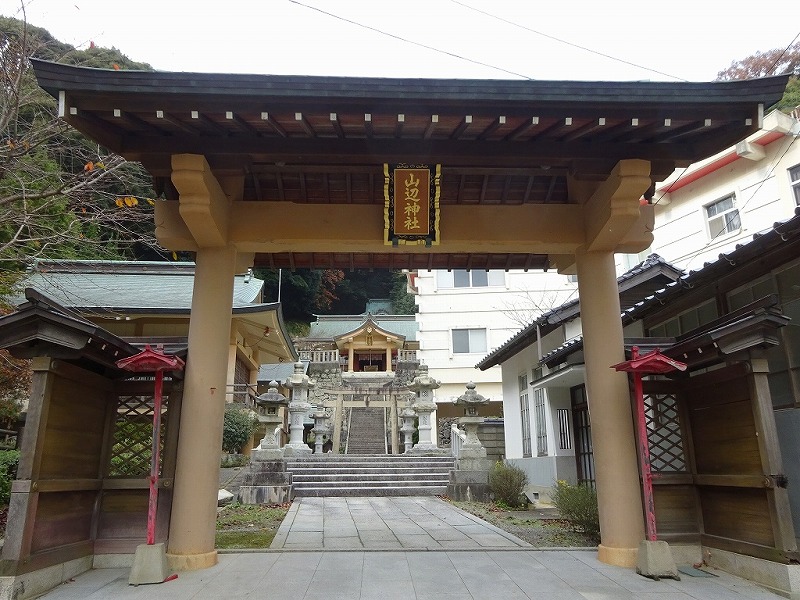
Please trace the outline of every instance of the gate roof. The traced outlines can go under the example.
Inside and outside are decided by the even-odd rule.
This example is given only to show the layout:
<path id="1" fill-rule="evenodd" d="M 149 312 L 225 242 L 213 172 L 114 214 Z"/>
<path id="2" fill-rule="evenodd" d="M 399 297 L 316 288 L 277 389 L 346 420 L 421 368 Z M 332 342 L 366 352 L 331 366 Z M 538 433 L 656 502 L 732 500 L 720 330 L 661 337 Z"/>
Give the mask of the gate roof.
<path id="1" fill-rule="evenodd" d="M 501 207 L 526 204 L 557 205 L 570 203 L 567 179 L 604 181 L 618 162 L 625 159 L 650 160 L 652 182 L 661 181 L 677 167 L 686 166 L 734 144 L 759 128 L 764 109 L 782 97 L 788 75 L 745 81 L 704 83 L 465 80 L 290 76 L 105 70 L 84 68 L 33 60 L 39 85 L 59 100 L 61 114 L 75 128 L 125 158 L 142 162 L 167 200 L 178 199 L 170 177 L 172 154 L 203 154 L 216 176 L 245 175 L 243 199 L 310 204 L 384 204 L 383 163 L 441 163 L 441 204 Z M 273 267 L 504 268 L 546 268 L 547 255 L 517 253 L 450 254 L 439 252 L 381 252 L 369 254 L 290 252 L 255 255 L 258 263 Z"/>

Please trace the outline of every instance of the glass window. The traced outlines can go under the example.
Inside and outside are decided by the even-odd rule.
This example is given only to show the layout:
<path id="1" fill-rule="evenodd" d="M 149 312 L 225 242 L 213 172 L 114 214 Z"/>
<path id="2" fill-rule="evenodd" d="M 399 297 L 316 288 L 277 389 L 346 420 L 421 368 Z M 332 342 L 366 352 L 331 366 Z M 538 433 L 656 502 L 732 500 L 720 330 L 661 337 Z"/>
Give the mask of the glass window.
<path id="1" fill-rule="evenodd" d="M 518 377 L 519 394 L 520 402 L 521 423 L 522 445 L 522 451 L 523 457 L 531 457 L 532 455 L 529 402 L 528 391 L 528 379 L 526 374 Z"/>
<path id="2" fill-rule="evenodd" d="M 720 236 L 738 231 L 741 227 L 741 223 L 738 209 L 734 207 L 735 196 L 732 194 L 711 204 L 706 207 L 706 215 L 708 223 L 709 233 L 712 240 Z"/>
<path id="3" fill-rule="evenodd" d="M 651 337 L 677 337 L 712 321 L 718 317 L 717 312 L 716 301 L 712 299 L 701 305 L 648 329 L 648 335 Z"/>
<path id="4" fill-rule="evenodd" d="M 451 271 L 437 271 L 437 283 L 439 288 L 465 288 L 488 287 L 499 287 L 505 285 L 505 276 L 503 270 L 493 270 L 489 271 L 478 269 L 470 270 L 460 269 L 456 269 Z"/>
<path id="5" fill-rule="evenodd" d="M 487 348 L 486 339 L 486 329 L 454 329 L 452 332 L 453 353 L 485 353 Z"/>
<path id="6" fill-rule="evenodd" d="M 797 205 L 800 205 L 800 165 L 796 165 L 788 170 L 790 182 L 794 199 Z"/>
<path id="7" fill-rule="evenodd" d="M 546 411 L 544 391 L 541 387 L 533 390 L 536 427 L 537 451 L 537 456 L 547 456 L 548 452 L 546 417 Z"/>

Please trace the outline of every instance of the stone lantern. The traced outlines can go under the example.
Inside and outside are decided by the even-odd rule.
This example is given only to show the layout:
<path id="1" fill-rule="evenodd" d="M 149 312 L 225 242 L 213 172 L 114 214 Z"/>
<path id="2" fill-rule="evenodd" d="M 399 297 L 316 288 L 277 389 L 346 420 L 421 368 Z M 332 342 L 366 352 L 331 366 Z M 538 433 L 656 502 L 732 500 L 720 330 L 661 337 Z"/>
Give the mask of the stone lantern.
<path id="1" fill-rule="evenodd" d="M 323 449 L 324 436 L 329 433 L 329 429 L 326 425 L 325 422 L 329 415 L 324 407 L 320 406 L 313 414 L 314 426 L 312 430 L 315 436 L 315 443 L 314 454 L 323 454 Z"/>
<path id="2" fill-rule="evenodd" d="M 466 430 L 466 440 L 461 446 L 457 461 L 457 470 L 451 471 L 449 483 L 447 489 L 447 496 L 455 500 L 478 501 L 490 501 L 489 476 L 490 462 L 487 458 L 487 451 L 480 441 L 477 434 L 478 426 L 484 421 L 483 417 L 478 416 L 478 407 L 487 404 L 489 400 L 475 391 L 475 383 L 471 382 L 466 385 L 467 391 L 456 399 L 454 403 L 465 407 L 466 416 L 459 418 L 459 424 L 464 426 Z"/>
<path id="3" fill-rule="evenodd" d="M 290 418 L 290 439 L 284 448 L 284 456 L 305 456 L 311 454 L 311 450 L 304 441 L 303 437 L 305 416 L 309 413 L 311 406 L 308 401 L 309 389 L 315 387 L 315 381 L 307 376 L 304 372 L 304 366 L 301 361 L 294 364 L 294 373 L 284 381 L 284 386 L 291 390 L 291 400 L 288 406 Z"/>
<path id="4" fill-rule="evenodd" d="M 252 453 L 253 458 L 257 460 L 269 460 L 282 458 L 283 454 L 275 429 L 282 424 L 283 419 L 280 413 L 280 407 L 289 405 L 289 399 L 278 391 L 278 385 L 277 381 L 271 381 L 268 386 L 268 391 L 256 397 L 258 420 L 266 426 L 266 432 L 258 447 Z"/>
<path id="5" fill-rule="evenodd" d="M 411 451 L 413 444 L 413 434 L 415 430 L 414 421 L 416 414 L 413 408 L 413 401 L 416 397 L 414 393 L 410 392 L 407 396 L 404 408 L 401 410 L 399 415 L 402 422 L 402 426 L 400 430 L 403 435 L 404 450 L 405 454 Z"/>
<path id="6" fill-rule="evenodd" d="M 439 449 L 431 434 L 432 427 L 431 420 L 431 415 L 436 409 L 436 404 L 433 398 L 433 390 L 440 388 L 440 382 L 429 376 L 427 365 L 421 364 L 419 368 L 419 375 L 415 377 L 409 389 L 416 393 L 416 397 L 413 408 L 419 419 L 418 427 L 419 435 L 418 443 L 412 447 L 411 453 L 419 454 L 438 453 Z"/>
<path id="7" fill-rule="evenodd" d="M 459 424 L 464 426 L 466 433 L 466 441 L 462 444 L 459 456 L 459 469 L 478 471 L 488 469 L 487 453 L 478 436 L 478 427 L 486 419 L 478 415 L 478 407 L 488 404 L 489 400 L 476 391 L 476 385 L 470 381 L 466 386 L 466 391 L 455 400 L 455 404 L 465 407 L 466 416 L 459 418 Z"/>

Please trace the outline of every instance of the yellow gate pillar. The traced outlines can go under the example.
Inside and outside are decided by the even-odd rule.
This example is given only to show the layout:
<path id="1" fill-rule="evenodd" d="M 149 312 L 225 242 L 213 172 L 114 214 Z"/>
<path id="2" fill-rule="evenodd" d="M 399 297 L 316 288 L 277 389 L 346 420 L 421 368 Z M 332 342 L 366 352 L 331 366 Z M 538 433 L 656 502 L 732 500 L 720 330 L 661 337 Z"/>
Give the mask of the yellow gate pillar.
<path id="1" fill-rule="evenodd" d="M 178 570 L 189 570 L 205 568 L 216 564 L 215 531 L 221 445 L 226 389 L 228 354 L 236 261 L 236 250 L 229 246 L 199 249 L 196 256 L 196 268 L 188 340 L 188 354 L 180 422 L 175 481 L 168 550 L 169 567 Z"/>
<path id="2" fill-rule="evenodd" d="M 625 373 L 615 371 L 609 366 L 625 360 L 618 288 L 613 253 L 609 252 L 577 254 L 576 258 L 586 374 L 587 394 L 590 418 L 601 533 L 601 542 L 598 549 L 598 559 L 605 563 L 629 567 L 636 566 L 638 543 L 644 539 L 644 522 L 628 379 Z"/>

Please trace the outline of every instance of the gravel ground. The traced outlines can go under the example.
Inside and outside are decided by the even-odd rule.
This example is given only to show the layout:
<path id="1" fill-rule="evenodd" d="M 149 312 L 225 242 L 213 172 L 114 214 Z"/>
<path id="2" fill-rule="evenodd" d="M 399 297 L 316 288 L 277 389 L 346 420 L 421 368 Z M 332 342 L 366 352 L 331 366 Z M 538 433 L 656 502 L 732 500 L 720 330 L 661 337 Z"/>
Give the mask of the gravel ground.
<path id="1" fill-rule="evenodd" d="M 450 501 L 456 506 L 481 518 L 537 547 L 596 547 L 599 541 L 597 538 L 572 530 L 568 522 L 562 519 L 555 508 L 545 507 L 528 510 L 504 510 L 493 504 L 489 504 L 473 502 L 460 502 Z"/>

